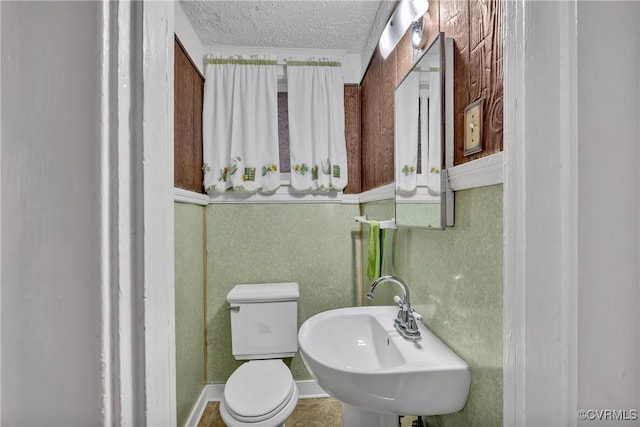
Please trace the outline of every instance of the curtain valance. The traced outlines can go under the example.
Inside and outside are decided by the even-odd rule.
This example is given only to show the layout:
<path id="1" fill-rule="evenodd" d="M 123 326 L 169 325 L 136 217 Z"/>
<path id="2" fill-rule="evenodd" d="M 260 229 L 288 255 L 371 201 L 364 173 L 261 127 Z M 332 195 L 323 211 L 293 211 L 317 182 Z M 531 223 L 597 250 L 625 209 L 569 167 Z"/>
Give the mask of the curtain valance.
<path id="1" fill-rule="evenodd" d="M 265 57 L 243 57 L 225 58 L 210 56 L 206 60 L 203 105 L 203 136 L 204 186 L 207 192 L 213 191 L 222 192 L 231 189 L 248 192 L 273 192 L 280 186 L 279 167 L 277 100 L 277 62 L 275 58 Z"/>
<path id="2" fill-rule="evenodd" d="M 224 192 L 232 189 L 247 192 L 273 192 L 280 186 L 280 169 L 278 139 L 277 60 L 272 57 L 219 57 L 211 55 L 206 58 L 203 109 L 203 154 L 204 186 L 207 192 Z M 299 60 L 287 60 L 288 113 L 291 168 L 291 186 L 297 190 L 341 190 L 347 185 L 347 163 L 344 130 L 344 85 L 340 61 L 311 59 Z"/>
<path id="3" fill-rule="evenodd" d="M 327 60 L 288 60 L 287 71 L 289 126 L 291 169 L 291 185 L 298 190 L 343 190 L 347 183 L 347 168 L 346 147 L 344 131 L 344 84 L 340 62 Z"/>

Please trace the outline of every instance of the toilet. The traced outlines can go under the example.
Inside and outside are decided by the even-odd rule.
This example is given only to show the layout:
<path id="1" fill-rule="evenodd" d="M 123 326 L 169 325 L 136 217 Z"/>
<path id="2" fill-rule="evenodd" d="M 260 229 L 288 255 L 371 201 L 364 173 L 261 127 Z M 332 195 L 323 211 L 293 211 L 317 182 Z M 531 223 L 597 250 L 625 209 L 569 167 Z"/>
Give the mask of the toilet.
<path id="1" fill-rule="evenodd" d="M 267 284 L 248 284 L 236 285 L 227 295 L 231 320 L 232 354 L 236 360 L 248 360 L 235 370 L 226 382 L 220 406 L 220 415 L 228 427 L 282 427 L 295 408 L 298 400 L 298 389 L 289 369 L 282 359 L 295 356 L 297 349 L 297 302 L 299 298 L 298 283 L 269 283 Z"/>

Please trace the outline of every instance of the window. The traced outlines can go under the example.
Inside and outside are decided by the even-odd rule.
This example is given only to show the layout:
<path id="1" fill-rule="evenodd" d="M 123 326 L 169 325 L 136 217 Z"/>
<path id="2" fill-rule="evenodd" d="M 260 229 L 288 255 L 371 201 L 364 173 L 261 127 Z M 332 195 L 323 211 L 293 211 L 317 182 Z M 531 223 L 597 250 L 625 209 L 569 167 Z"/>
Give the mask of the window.
<path id="1" fill-rule="evenodd" d="M 290 158 L 289 135 L 288 108 L 288 101 L 287 92 L 278 92 L 278 122 L 279 144 L 279 151 L 280 171 L 283 173 L 290 173 Z"/>

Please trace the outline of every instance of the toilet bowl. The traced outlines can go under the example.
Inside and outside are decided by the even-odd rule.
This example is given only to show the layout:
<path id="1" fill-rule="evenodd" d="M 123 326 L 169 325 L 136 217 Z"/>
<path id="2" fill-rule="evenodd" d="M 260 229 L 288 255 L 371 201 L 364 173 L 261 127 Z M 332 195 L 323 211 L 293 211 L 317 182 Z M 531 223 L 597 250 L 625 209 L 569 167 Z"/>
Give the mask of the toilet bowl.
<path id="1" fill-rule="evenodd" d="M 297 351 L 297 303 L 299 292 L 297 283 L 273 283 L 266 284 L 236 285 L 227 296 L 231 318 L 232 354 L 236 360 L 249 360 L 239 366 L 227 380 L 219 408 L 221 417 L 228 427 L 282 427 L 295 409 L 298 399 L 298 388 L 289 369 L 281 359 L 294 356 Z"/>
<path id="2" fill-rule="evenodd" d="M 283 426 L 295 408 L 298 400 L 298 389 L 289 369 L 282 360 L 257 360 L 246 362 L 235 371 L 228 380 L 225 386 L 223 398 L 220 404 L 220 413 L 225 423 L 230 427 L 243 427 L 247 426 L 260 427 L 270 427 Z"/>

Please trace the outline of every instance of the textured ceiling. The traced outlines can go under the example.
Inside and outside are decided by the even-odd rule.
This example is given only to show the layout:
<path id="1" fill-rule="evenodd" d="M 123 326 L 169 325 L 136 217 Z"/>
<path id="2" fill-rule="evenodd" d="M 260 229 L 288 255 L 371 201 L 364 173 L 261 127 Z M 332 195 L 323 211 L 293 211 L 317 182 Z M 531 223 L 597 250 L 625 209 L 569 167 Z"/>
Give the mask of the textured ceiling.
<path id="1" fill-rule="evenodd" d="M 371 33 L 376 40 L 381 31 L 380 22 L 384 23 L 396 1 L 390 0 L 339 0 L 327 1 L 305 0 L 250 1 L 244 0 L 210 1 L 204 0 L 181 0 L 181 5 L 199 37 L 205 46 L 232 46 L 342 50 L 354 53 L 362 53 Z"/>

